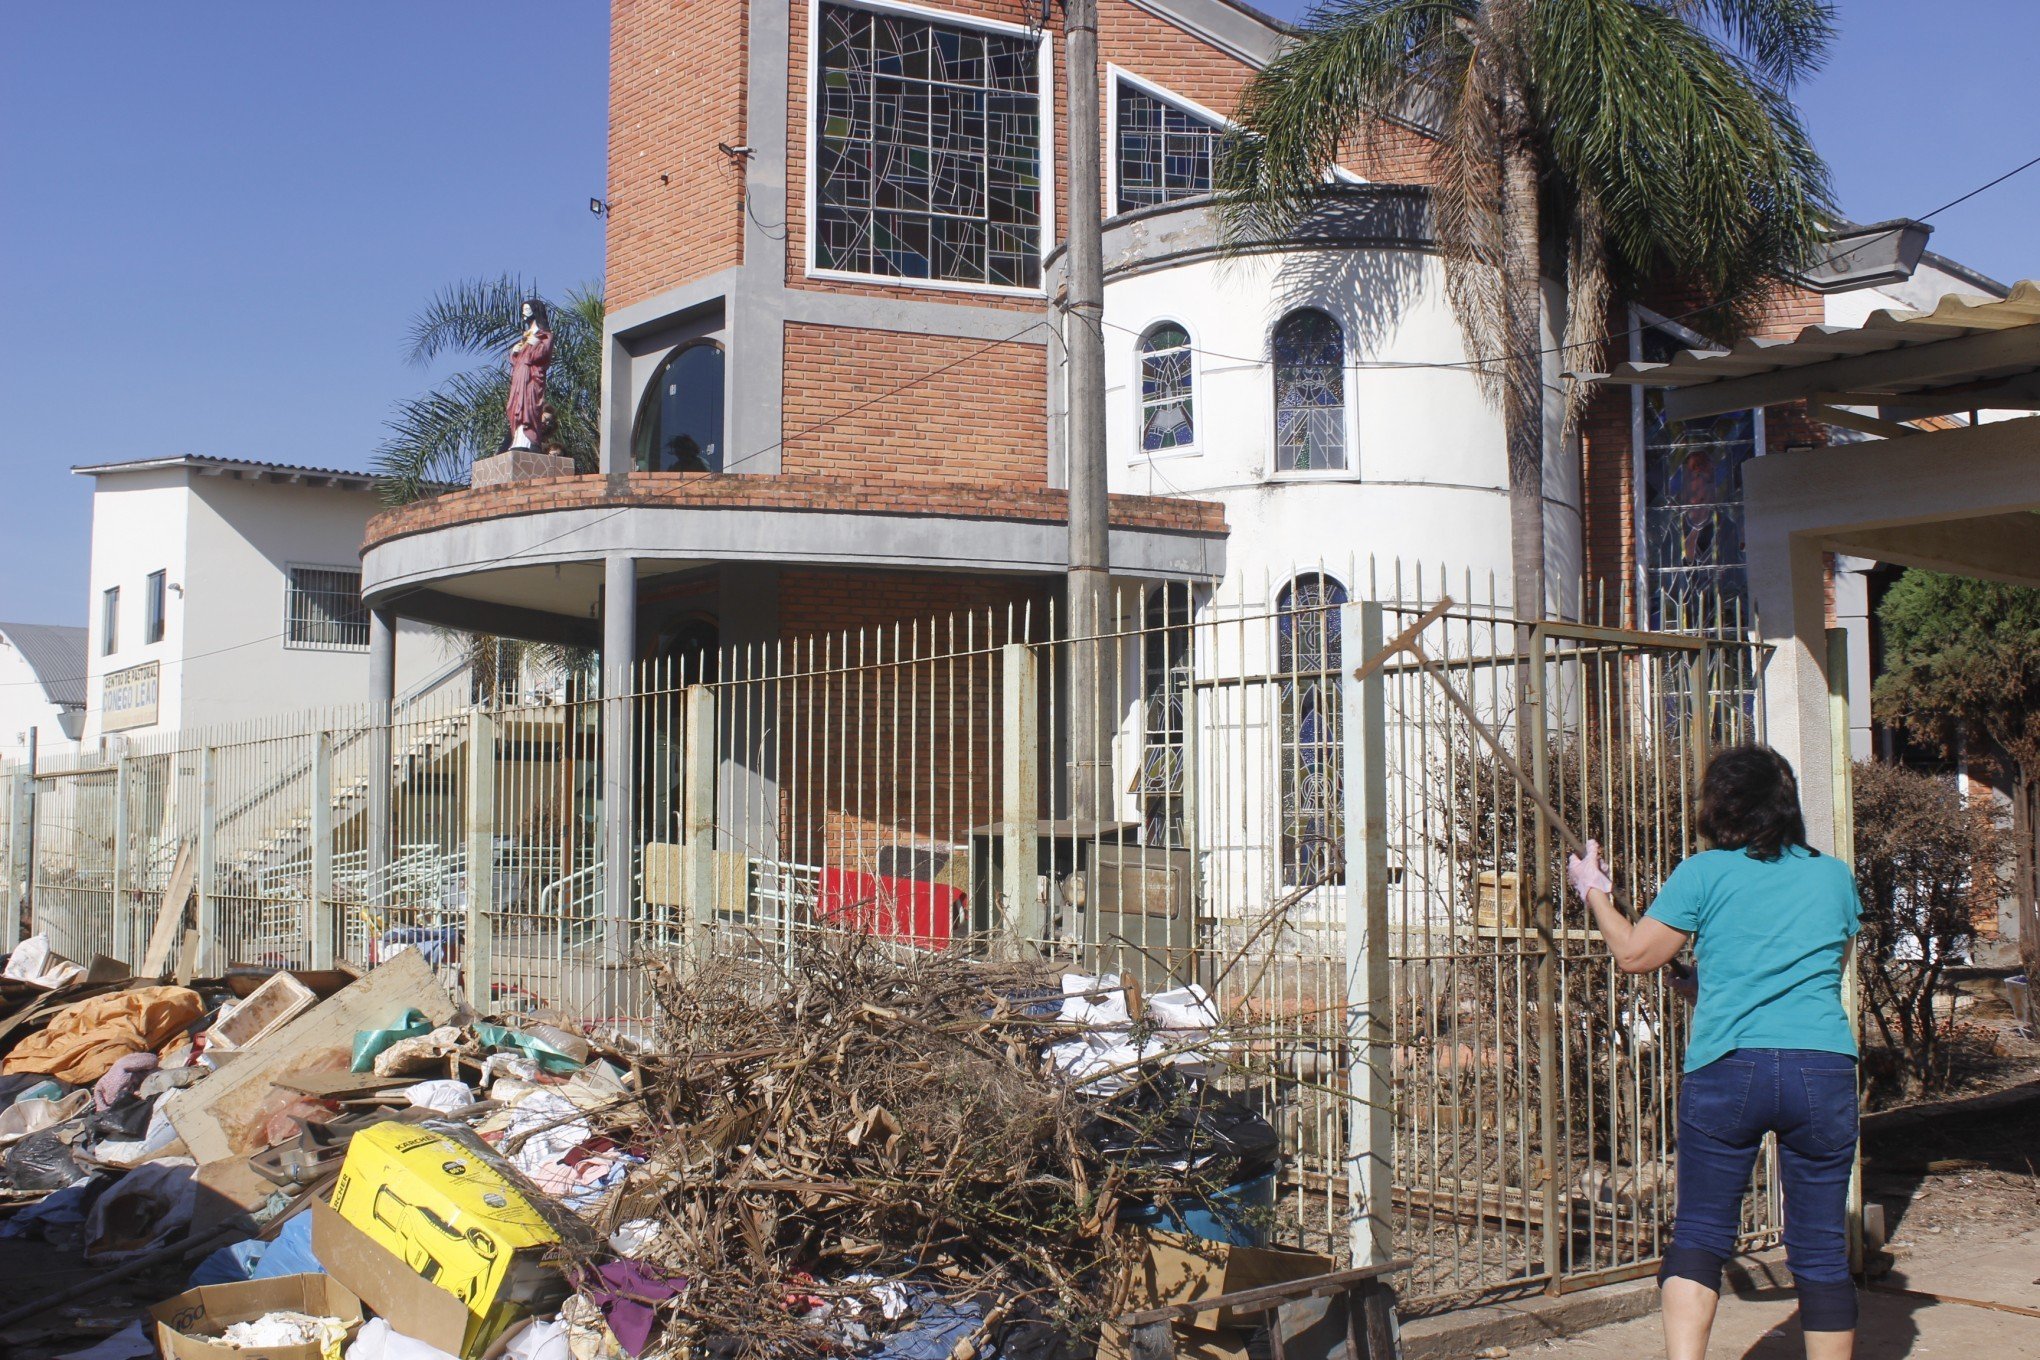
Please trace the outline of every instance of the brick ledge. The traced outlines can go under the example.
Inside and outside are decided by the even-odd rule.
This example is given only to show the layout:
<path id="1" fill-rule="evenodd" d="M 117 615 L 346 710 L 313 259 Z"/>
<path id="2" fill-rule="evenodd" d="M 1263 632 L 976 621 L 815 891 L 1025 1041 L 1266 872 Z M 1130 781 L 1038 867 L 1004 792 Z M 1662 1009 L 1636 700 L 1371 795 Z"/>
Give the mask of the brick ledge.
<path id="1" fill-rule="evenodd" d="M 403 537 L 465 523 L 566 510 L 671 506 L 677 508 L 720 510 L 779 510 L 907 516 L 936 516 L 1059 523 L 1067 519 L 1067 492 L 1058 489 L 973 482 L 898 482 L 881 479 L 635 472 L 529 479 L 451 492 L 380 512 L 368 521 L 363 551 Z M 1216 502 L 1181 498 L 1113 494 L 1109 502 L 1113 527 L 1219 535 L 1228 532 L 1223 506 Z"/>

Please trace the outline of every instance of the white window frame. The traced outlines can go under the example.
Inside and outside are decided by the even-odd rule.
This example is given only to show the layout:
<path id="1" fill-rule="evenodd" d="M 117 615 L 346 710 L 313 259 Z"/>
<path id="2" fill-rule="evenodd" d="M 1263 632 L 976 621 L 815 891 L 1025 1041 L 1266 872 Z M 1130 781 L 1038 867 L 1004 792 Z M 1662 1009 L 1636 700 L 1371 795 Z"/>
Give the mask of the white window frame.
<path id="1" fill-rule="evenodd" d="M 1056 245 L 1056 162 L 1053 42 L 1046 28 L 1035 30 L 1022 25 L 890 0 L 816 0 L 808 6 L 804 147 L 805 240 L 803 244 L 804 275 L 812 279 L 870 283 L 930 290 L 1038 298 L 1046 294 L 1045 264 Z M 1032 287 L 910 277 L 821 268 L 817 263 L 818 189 L 816 163 L 820 23 L 822 3 L 923 19 L 931 22 L 1011 36 L 1034 36 L 1038 42 L 1037 85 L 1042 131 L 1041 162 L 1043 186 L 1039 249 L 1045 271 L 1042 286 Z"/>
<path id="2" fill-rule="evenodd" d="M 347 574 L 363 580 L 361 564 L 337 564 L 296 561 L 289 561 L 284 564 L 281 627 L 282 645 L 285 650 L 343 654 L 366 652 L 371 644 L 366 638 L 361 644 L 304 642 L 291 639 L 291 600 L 296 587 L 294 573 L 301 571 L 314 571 Z"/>
<path id="3" fill-rule="evenodd" d="M 1265 392 L 1270 402 L 1264 424 L 1270 439 L 1266 466 L 1269 479 L 1282 482 L 1361 481 L 1357 407 L 1354 397 L 1353 325 L 1337 308 L 1316 300 L 1290 300 L 1265 328 L 1266 380 Z M 1281 469 L 1276 434 L 1279 415 L 1276 390 L 1277 359 L 1274 350 L 1275 334 L 1284 320 L 1303 309 L 1322 312 L 1339 327 L 1342 343 L 1342 423 L 1346 444 L 1346 467 L 1335 469 Z"/>
<path id="4" fill-rule="evenodd" d="M 150 645 L 163 642 L 167 637 L 167 611 L 168 585 L 166 568 L 149 573 L 145 579 L 145 611 L 143 644 Z"/>
<path id="5" fill-rule="evenodd" d="M 1201 351 L 1195 329 L 1178 314 L 1165 313 L 1154 316 L 1138 328 L 1132 345 L 1129 387 L 1134 409 L 1133 446 L 1126 463 L 1131 466 L 1203 455 L 1202 391 L 1204 374 L 1200 364 Z M 1189 446 L 1154 451 L 1146 450 L 1144 443 L 1144 346 L 1149 333 L 1162 324 L 1175 324 L 1184 330 L 1189 344 L 1193 438 Z"/>
<path id="6" fill-rule="evenodd" d="M 1644 388 L 1632 385 L 1630 392 L 1631 471 L 1630 482 L 1633 587 L 1640 626 L 1649 619 L 1651 609 L 1647 554 L 1647 526 Z M 1642 363 L 1641 333 L 1646 327 L 1666 331 L 1695 349 L 1716 350 L 1728 348 L 1705 337 L 1674 320 L 1633 302 L 1628 308 L 1627 356 L 1632 363 Z M 1760 406 L 1754 409 L 1752 458 L 1762 458 L 1767 452 L 1766 409 Z"/>
<path id="7" fill-rule="evenodd" d="M 1106 102 L 1106 156 L 1105 217 L 1109 219 L 1122 214 L 1117 205 L 1118 186 L 1117 169 L 1119 157 L 1118 86 L 1123 83 L 1182 112 L 1215 124 L 1223 132 L 1232 130 L 1236 125 L 1231 119 L 1201 104 L 1180 95 L 1123 67 L 1108 62 L 1105 86 Z M 1163 204 L 1129 211 L 1159 210 L 1175 205 Z"/>

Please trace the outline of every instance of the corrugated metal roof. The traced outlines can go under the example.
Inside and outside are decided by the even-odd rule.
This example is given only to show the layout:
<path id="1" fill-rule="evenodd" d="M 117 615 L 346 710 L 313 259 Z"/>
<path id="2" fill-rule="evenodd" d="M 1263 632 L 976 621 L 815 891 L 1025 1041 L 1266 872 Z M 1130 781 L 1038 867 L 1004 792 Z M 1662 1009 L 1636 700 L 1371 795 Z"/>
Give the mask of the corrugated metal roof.
<path id="1" fill-rule="evenodd" d="M 247 475 L 266 480 L 287 481 L 306 479 L 326 481 L 352 489 L 370 490 L 377 486 L 376 474 L 360 471 L 237 459 L 179 455 L 95 464 L 73 465 L 74 474 L 95 476 L 180 467 L 206 471 Z"/>
<path id="2" fill-rule="evenodd" d="M 1605 381 L 1618 384 L 1681 387 L 1802 367 L 1840 358 L 1927 345 L 1970 335 L 2032 325 L 2040 319 L 2040 282 L 2025 280 L 2014 285 L 2002 299 L 1959 294 L 1944 295 L 1931 312 L 1881 308 L 1856 327 L 1809 325 L 1791 340 L 1749 338 L 1726 350 L 1682 350 L 1666 363 L 1622 363 Z"/>
<path id="3" fill-rule="evenodd" d="M 84 707 L 87 699 L 88 630 L 83 627 L 20 623 L 0 623 L 0 635 L 20 653 L 35 675 L 50 702 L 63 706 Z"/>

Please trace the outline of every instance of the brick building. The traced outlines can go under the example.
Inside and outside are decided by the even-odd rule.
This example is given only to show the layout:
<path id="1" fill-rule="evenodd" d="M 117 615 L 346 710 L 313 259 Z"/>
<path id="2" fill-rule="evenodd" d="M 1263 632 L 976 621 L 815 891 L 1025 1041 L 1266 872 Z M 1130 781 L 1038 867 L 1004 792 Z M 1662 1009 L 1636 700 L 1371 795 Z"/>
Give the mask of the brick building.
<path id="1" fill-rule="evenodd" d="M 634 661 L 745 653 L 837 629 L 1053 600 L 1066 554 L 1061 224 L 1067 222 L 1065 73 L 1059 11 L 1031 0 L 690 0 L 612 0 L 603 472 L 598 475 L 503 482 L 392 510 L 373 521 L 364 548 L 364 589 L 385 663 L 396 616 L 600 647 L 613 693 Z M 1507 607 L 1509 540 L 1503 427 L 1469 371 L 1428 225 L 1423 131 L 1386 120 L 1352 147 L 1324 210 L 1294 233 L 1224 257 L 1209 196 L 1214 146 L 1249 77 L 1284 41 L 1282 25 L 1232 0 L 1100 0 L 1112 564 L 1126 622 L 1227 606 L 1284 617 L 1365 594 L 1375 563 L 1422 563 L 1488 582 Z M 1642 394 L 1602 393 L 1574 436 L 1561 428 L 1566 375 L 1547 360 L 1546 536 L 1554 606 L 1672 627 L 1704 622 L 1740 598 L 1739 467 L 1747 457 L 1813 437 L 1807 425 L 1751 413 L 1695 430 L 1665 426 Z M 1865 296 L 1890 303 L 1933 282 L 1987 292 L 1988 282 L 1922 253 L 1924 232 L 1908 232 L 1897 263 L 1848 263 L 1777 290 L 1765 331 L 1788 335 Z M 1702 344 L 1670 302 L 1613 317 L 1632 358 Z"/>

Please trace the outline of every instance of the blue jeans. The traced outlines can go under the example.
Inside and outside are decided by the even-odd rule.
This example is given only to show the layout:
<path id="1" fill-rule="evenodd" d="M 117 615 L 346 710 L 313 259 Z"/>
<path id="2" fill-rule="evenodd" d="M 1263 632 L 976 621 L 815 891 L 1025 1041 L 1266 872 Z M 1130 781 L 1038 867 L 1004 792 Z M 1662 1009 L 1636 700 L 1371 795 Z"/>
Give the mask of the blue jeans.
<path id="1" fill-rule="evenodd" d="M 1740 1049 L 1685 1075 L 1680 1094 L 1676 1214 L 1672 1245 L 1666 1253 L 1659 1278 L 1683 1277 L 1719 1293 L 1723 1265 L 1735 1252 L 1741 1209 L 1765 1132 L 1777 1133 L 1785 1204 L 1784 1240 L 1806 1331 L 1847 1331 L 1855 1327 L 1857 1304 L 1849 1269 L 1845 1208 L 1859 1125 L 1855 1059 L 1845 1054 L 1813 1050 Z"/>

